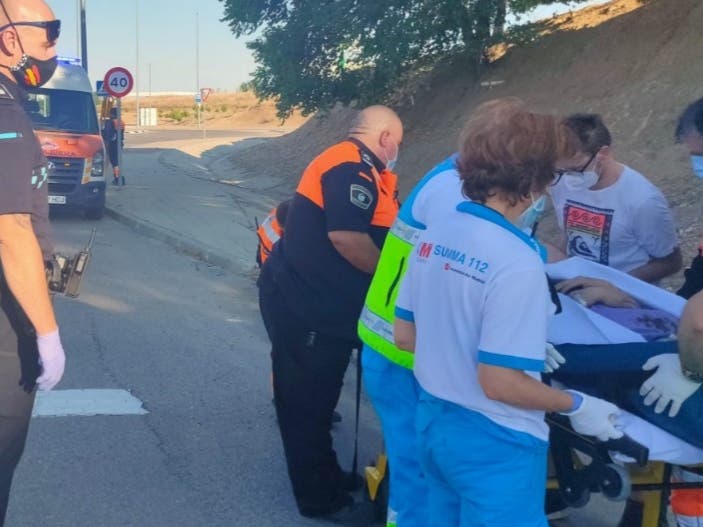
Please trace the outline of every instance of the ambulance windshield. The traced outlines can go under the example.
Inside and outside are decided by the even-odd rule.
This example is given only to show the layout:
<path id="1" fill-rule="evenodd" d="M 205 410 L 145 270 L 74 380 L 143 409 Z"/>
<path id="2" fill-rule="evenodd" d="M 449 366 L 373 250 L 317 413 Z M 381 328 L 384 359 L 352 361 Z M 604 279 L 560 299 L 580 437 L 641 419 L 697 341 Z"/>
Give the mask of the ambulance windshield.
<path id="1" fill-rule="evenodd" d="M 25 109 L 37 130 L 69 132 L 68 133 L 99 135 L 99 129 L 95 104 L 92 94 L 79 91 L 48 89 L 37 89 L 29 93 L 29 97 L 25 104 Z"/>

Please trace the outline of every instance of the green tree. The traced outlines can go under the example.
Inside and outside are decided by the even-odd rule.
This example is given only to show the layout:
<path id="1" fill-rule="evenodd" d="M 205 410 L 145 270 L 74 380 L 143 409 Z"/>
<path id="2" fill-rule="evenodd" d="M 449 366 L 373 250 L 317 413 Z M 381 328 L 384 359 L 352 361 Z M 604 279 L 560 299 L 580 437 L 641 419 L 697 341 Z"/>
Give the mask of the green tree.
<path id="1" fill-rule="evenodd" d="M 355 100 L 364 103 L 381 100 L 401 83 L 408 72 L 432 66 L 440 58 L 450 53 L 462 53 L 468 64 L 477 65 L 487 45 L 503 36 L 507 12 L 522 13 L 540 4 L 553 4 L 556 0 L 221 0 L 225 6 L 223 20 L 237 37 L 258 33 L 258 37 L 246 45 L 252 50 L 258 65 L 250 84 L 260 98 L 276 98 L 280 118 L 286 118 L 296 107 L 307 113 L 330 107 L 337 102 L 348 104 Z"/>

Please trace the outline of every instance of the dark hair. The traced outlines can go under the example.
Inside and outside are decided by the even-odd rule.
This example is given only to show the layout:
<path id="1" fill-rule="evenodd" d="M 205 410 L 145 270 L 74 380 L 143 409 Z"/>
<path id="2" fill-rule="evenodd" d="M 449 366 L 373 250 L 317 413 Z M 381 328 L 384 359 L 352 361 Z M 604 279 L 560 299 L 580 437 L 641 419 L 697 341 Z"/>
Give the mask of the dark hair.
<path id="1" fill-rule="evenodd" d="M 679 119 L 675 134 L 675 138 L 677 142 L 681 141 L 692 132 L 696 131 L 699 135 L 703 136 L 703 97 L 688 106 L 681 115 Z"/>
<path id="2" fill-rule="evenodd" d="M 289 209 L 292 202 L 292 198 L 284 201 L 279 204 L 276 209 L 276 219 L 281 228 L 285 228 L 285 225 Z"/>
<path id="3" fill-rule="evenodd" d="M 611 133 L 605 125 L 600 115 L 594 114 L 573 114 L 565 119 L 564 124 L 570 128 L 578 140 L 580 144 L 579 150 L 591 154 L 597 153 L 602 147 L 612 145 L 612 140 Z"/>
<path id="4" fill-rule="evenodd" d="M 532 191 L 541 192 L 553 181 L 557 159 L 572 157 L 577 151 L 575 138 L 559 119 L 553 116 L 529 112 L 519 99 L 499 99 L 482 104 L 471 116 L 461 136 L 457 166 L 463 182 L 463 190 L 468 199 L 484 204 L 487 199 L 501 193 L 512 204 L 523 198 L 528 197 Z"/>

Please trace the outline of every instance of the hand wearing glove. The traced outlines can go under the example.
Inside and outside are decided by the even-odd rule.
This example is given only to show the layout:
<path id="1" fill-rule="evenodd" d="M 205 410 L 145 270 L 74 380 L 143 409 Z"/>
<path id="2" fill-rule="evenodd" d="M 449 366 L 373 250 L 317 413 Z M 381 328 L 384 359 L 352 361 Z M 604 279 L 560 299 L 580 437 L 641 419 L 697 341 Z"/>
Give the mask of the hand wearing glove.
<path id="1" fill-rule="evenodd" d="M 552 373 L 557 370 L 560 366 L 566 362 L 566 360 L 556 349 L 551 343 L 547 343 L 546 346 L 545 373 Z"/>
<path id="2" fill-rule="evenodd" d="M 622 431 L 617 428 L 616 424 L 620 411 L 617 406 L 601 399 L 589 396 L 580 392 L 572 390 L 565 390 L 574 397 L 575 404 L 575 408 L 569 412 L 562 413 L 569 417 L 573 428 L 577 433 L 590 436 L 594 436 L 603 441 L 620 438 L 624 435 Z"/>
<path id="3" fill-rule="evenodd" d="M 37 379 L 37 385 L 41 391 L 48 391 L 54 388 L 60 381 L 64 373 L 65 361 L 65 354 L 62 346 L 58 329 L 50 334 L 41 335 L 37 337 L 37 342 L 40 359 L 40 363 L 42 367 L 42 373 Z"/>
<path id="4" fill-rule="evenodd" d="M 680 360 L 678 354 L 668 353 L 651 357 L 643 366 L 643 370 L 647 371 L 656 370 L 642 385 L 639 392 L 644 398 L 644 405 L 649 406 L 656 402 L 654 410 L 657 414 L 664 412 L 670 402 L 669 417 L 676 417 L 683 403 L 698 390 L 701 384 L 688 379 L 682 373 Z"/>

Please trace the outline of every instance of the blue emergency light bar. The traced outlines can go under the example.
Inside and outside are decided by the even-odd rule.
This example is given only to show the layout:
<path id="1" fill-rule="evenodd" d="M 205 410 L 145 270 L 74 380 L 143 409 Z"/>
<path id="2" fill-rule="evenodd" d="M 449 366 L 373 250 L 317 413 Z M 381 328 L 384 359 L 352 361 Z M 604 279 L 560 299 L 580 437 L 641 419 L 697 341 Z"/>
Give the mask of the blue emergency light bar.
<path id="1" fill-rule="evenodd" d="M 74 57 L 63 57 L 59 56 L 58 59 L 58 63 L 64 65 L 77 66 L 81 66 L 82 62 L 80 58 Z"/>

